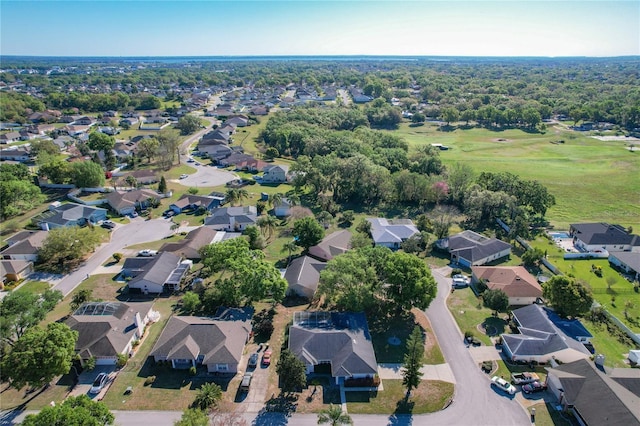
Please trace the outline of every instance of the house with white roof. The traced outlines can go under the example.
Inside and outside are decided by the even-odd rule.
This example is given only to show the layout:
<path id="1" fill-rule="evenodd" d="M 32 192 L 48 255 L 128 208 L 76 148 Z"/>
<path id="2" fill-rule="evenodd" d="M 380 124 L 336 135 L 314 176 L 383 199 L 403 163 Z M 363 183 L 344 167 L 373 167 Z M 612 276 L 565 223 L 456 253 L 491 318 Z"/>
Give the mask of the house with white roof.
<path id="1" fill-rule="evenodd" d="M 396 219 L 374 218 L 367 218 L 367 221 L 371 223 L 371 235 L 376 246 L 383 246 L 392 249 L 399 249 L 402 243 L 413 236 L 419 234 L 419 230 L 410 219 Z"/>

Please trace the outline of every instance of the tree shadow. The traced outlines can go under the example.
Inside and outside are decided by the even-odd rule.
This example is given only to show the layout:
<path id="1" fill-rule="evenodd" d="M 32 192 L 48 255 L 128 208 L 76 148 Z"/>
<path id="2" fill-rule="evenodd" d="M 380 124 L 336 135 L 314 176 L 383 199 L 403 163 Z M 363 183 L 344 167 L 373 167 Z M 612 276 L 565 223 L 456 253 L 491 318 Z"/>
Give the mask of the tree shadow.
<path id="1" fill-rule="evenodd" d="M 280 426 L 287 425 L 289 419 L 287 415 L 283 413 L 269 412 L 264 409 L 263 408 L 252 422 L 252 426 Z"/>
<path id="2" fill-rule="evenodd" d="M 393 414 L 389 416 L 389 420 L 388 425 L 398 426 L 405 425 L 411 425 L 413 421 L 412 413 L 415 406 L 415 402 L 404 398 L 396 402 L 396 407 Z"/>

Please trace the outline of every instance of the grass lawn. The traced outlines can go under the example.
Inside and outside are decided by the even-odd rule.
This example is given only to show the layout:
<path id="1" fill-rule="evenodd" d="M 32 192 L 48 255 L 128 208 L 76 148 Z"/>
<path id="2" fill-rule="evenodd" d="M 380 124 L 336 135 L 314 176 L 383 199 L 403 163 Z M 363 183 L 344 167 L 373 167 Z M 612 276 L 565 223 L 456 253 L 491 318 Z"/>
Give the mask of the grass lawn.
<path id="1" fill-rule="evenodd" d="M 498 334 L 505 332 L 506 322 L 500 318 L 493 317 L 491 310 L 482 306 L 480 300 L 476 297 L 470 287 L 462 289 L 456 289 L 449 297 L 447 301 L 448 306 L 454 317 L 463 335 L 467 331 L 472 331 L 476 337 L 486 345 L 492 345 L 491 338 L 478 329 L 479 325 L 485 323 L 494 327 Z"/>
<path id="2" fill-rule="evenodd" d="M 633 285 L 627 281 L 616 271 L 610 266 L 607 259 L 564 260 L 563 256 L 564 252 L 552 242 L 541 236 L 530 242 L 533 246 L 547 252 L 547 259 L 565 274 L 570 274 L 585 283 L 592 289 L 594 298 L 598 302 L 635 332 L 640 334 L 640 293 L 633 292 Z M 627 320 L 624 314 L 625 304 L 628 300 L 633 306 L 627 313 L 636 319 L 637 323 L 633 323 Z M 599 266 L 604 270 L 601 278 L 591 271 L 591 265 Z M 612 279 L 616 281 L 609 287 L 608 279 Z"/>
<path id="3" fill-rule="evenodd" d="M 419 127 L 411 127 L 404 122 L 394 134 L 404 137 L 413 148 L 432 143 L 439 143 L 450 146 L 450 150 L 441 152 L 442 162 L 449 166 L 456 162 L 468 164 L 476 171 L 509 172 L 519 175 L 522 179 L 535 179 L 545 185 L 556 198 L 557 204 L 547 212 L 546 217 L 554 226 L 567 229 L 570 223 L 607 221 L 637 228 L 640 223 L 640 206 L 633 194 L 640 193 L 640 180 L 634 177 L 640 169 L 640 156 L 627 150 L 624 141 L 602 142 L 583 134 L 555 127 L 549 128 L 545 134 L 534 134 L 515 129 L 500 131 L 476 128 L 465 130 L 441 131 L 438 126 L 429 124 Z M 550 143 L 559 140 L 565 140 L 562 144 Z"/>
<path id="4" fill-rule="evenodd" d="M 56 379 L 45 389 L 39 389 L 33 392 L 28 392 L 28 387 L 18 390 L 11 388 L 4 382 L 0 392 L 0 409 L 5 410 L 10 410 L 14 409 L 23 410 L 39 410 L 49 405 L 52 400 L 58 403 L 62 402 L 67 396 L 71 389 L 73 382 L 70 376 L 66 375 Z"/>
<path id="5" fill-rule="evenodd" d="M 553 403 L 539 403 L 531 407 L 536 409 L 535 420 L 535 426 L 572 426 L 578 423 L 571 420 L 564 414 L 555 410 Z"/>
<path id="6" fill-rule="evenodd" d="M 84 289 L 90 289 L 92 292 L 92 300 L 98 300 L 113 301 L 120 295 L 120 291 L 125 284 L 113 281 L 114 276 L 110 274 L 99 274 L 92 275 L 81 283 L 76 289 L 68 295 L 50 312 L 46 316 L 41 325 L 45 325 L 49 323 L 54 322 L 70 314 L 70 309 L 69 305 L 74 295 Z"/>
<path id="7" fill-rule="evenodd" d="M 178 233 L 166 238 L 159 240 L 151 242 L 146 243 L 142 243 L 129 246 L 126 246 L 126 249 L 130 249 L 139 250 L 146 249 L 157 250 L 166 243 L 178 242 L 184 239 L 184 235 Z"/>
<path id="8" fill-rule="evenodd" d="M 40 294 L 51 287 L 50 283 L 41 281 L 29 281 L 23 285 L 16 291 L 21 292 L 29 292 L 35 294 Z"/>
<path id="9" fill-rule="evenodd" d="M 189 165 L 185 164 L 181 164 L 173 167 L 168 171 L 162 172 L 160 174 L 165 176 L 165 179 L 177 179 L 183 174 L 194 174 L 197 170 L 193 167 Z"/>
<path id="10" fill-rule="evenodd" d="M 406 391 L 401 380 L 383 380 L 384 391 L 378 392 L 346 392 L 347 407 L 349 414 L 421 414 L 434 412 L 442 410 L 453 396 L 454 390 L 454 385 L 448 382 L 424 380 L 412 393 L 407 404 L 404 400 Z"/>

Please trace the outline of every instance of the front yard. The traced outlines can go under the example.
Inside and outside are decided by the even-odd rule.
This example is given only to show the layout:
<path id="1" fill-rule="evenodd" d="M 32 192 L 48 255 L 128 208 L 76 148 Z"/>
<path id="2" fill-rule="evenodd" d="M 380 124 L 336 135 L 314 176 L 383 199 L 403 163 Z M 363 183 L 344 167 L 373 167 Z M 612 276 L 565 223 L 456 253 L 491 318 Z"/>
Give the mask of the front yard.
<path id="1" fill-rule="evenodd" d="M 448 306 L 454 317 L 462 333 L 469 331 L 473 332 L 474 336 L 484 344 L 489 346 L 493 345 L 490 336 L 486 334 L 485 329 L 493 335 L 498 336 L 505 331 L 508 323 L 501 318 L 492 316 L 493 311 L 483 306 L 481 300 L 477 298 L 469 286 L 468 287 L 463 289 L 456 289 L 449 297 L 447 301 Z"/>

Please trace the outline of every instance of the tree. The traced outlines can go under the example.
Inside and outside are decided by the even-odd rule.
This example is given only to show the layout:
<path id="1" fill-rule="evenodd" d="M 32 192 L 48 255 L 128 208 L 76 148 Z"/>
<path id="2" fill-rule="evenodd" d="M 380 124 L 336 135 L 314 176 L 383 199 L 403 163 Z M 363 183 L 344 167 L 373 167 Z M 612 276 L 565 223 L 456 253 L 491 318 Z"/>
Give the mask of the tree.
<path id="1" fill-rule="evenodd" d="M 589 289 L 574 279 L 569 277 L 556 275 L 543 284 L 543 295 L 550 303 L 554 308 L 558 314 L 564 317 L 576 317 L 589 311 L 593 303 L 593 298 Z"/>
<path id="2" fill-rule="evenodd" d="M 71 312 L 75 312 L 82 304 L 91 300 L 92 296 L 92 289 L 82 289 L 73 294 L 70 304 L 70 308 Z"/>
<path id="3" fill-rule="evenodd" d="M 281 352 L 280 358 L 276 366 L 276 371 L 280 378 L 282 392 L 286 393 L 290 393 L 302 388 L 306 385 L 306 368 L 303 362 L 296 357 L 289 349 L 286 349 Z"/>
<path id="4" fill-rule="evenodd" d="M 256 223 L 261 230 L 262 234 L 267 236 L 267 239 L 271 237 L 277 225 L 277 220 L 274 216 L 270 215 L 266 215 L 259 218 Z"/>
<path id="5" fill-rule="evenodd" d="M 38 158 L 41 154 L 45 154 L 49 156 L 53 156 L 59 154 L 60 150 L 58 146 L 51 140 L 47 139 L 40 140 L 35 140 L 30 143 L 31 151 L 32 155 L 38 156 Z"/>
<path id="6" fill-rule="evenodd" d="M 402 382 L 407 390 L 405 399 L 408 400 L 412 390 L 418 387 L 420 383 L 423 373 L 419 370 L 423 367 L 424 353 L 424 347 L 422 331 L 420 327 L 416 326 L 413 330 L 407 341 L 407 351 L 404 356 L 404 360 L 402 372 Z"/>
<path id="7" fill-rule="evenodd" d="M 100 242 L 100 235 L 97 229 L 86 227 L 82 228 L 75 226 L 71 227 L 56 228 L 49 231 L 38 253 L 38 263 L 44 267 L 55 272 L 69 271 L 75 267 L 87 253 L 93 250 Z"/>
<path id="8" fill-rule="evenodd" d="M 353 421 L 347 413 L 343 412 L 341 406 L 339 405 L 330 404 L 329 408 L 323 410 L 318 413 L 318 424 L 330 424 L 331 426 L 348 425 L 352 425 Z"/>
<path id="9" fill-rule="evenodd" d="M 295 244 L 302 247 L 306 250 L 322 241 L 325 233 L 323 228 L 314 217 L 305 217 L 294 222 L 294 224 L 292 233 L 295 238 Z"/>
<path id="10" fill-rule="evenodd" d="M 76 331 L 71 330 L 65 323 L 49 323 L 45 329 L 38 327 L 31 327 L 17 340 L 11 350 L 3 360 L 2 365 L 4 371 L 11 381 L 10 385 L 16 389 L 20 389 L 26 385 L 36 388 L 49 383 L 55 376 L 68 373 L 71 369 L 72 361 L 75 355 L 75 346 L 78 335 Z"/>
<path id="11" fill-rule="evenodd" d="M 413 306 L 425 311 L 436 295 L 437 285 L 428 267 L 424 261 L 411 254 L 400 252 L 390 252 L 387 257 L 371 258 L 383 265 L 381 279 L 383 283 L 384 293 L 385 297 L 399 310 L 410 310 Z M 376 269 L 380 270 L 379 265 Z"/>
<path id="12" fill-rule="evenodd" d="M 333 221 L 333 217 L 330 212 L 324 211 L 322 211 L 317 214 L 316 219 L 322 224 L 325 229 L 328 229 Z"/>
<path id="13" fill-rule="evenodd" d="M 175 126 L 180 131 L 181 135 L 188 135 L 196 132 L 201 126 L 201 120 L 196 116 L 190 114 L 186 114 L 180 118 Z"/>
<path id="14" fill-rule="evenodd" d="M 544 256 L 544 252 L 538 248 L 535 248 L 525 251 L 521 257 L 524 264 L 528 266 L 532 266 L 538 264 Z"/>
<path id="15" fill-rule="evenodd" d="M 297 250 L 298 247 L 295 241 L 291 240 L 292 241 L 287 241 L 283 246 L 281 250 L 281 254 L 282 253 L 288 252 L 288 257 L 287 266 L 291 261 L 291 257 L 293 252 Z"/>
<path id="16" fill-rule="evenodd" d="M 51 183 L 61 184 L 66 183 L 71 179 L 71 166 L 69 162 L 63 160 L 57 159 L 52 159 L 44 163 L 40 164 L 38 171 L 38 176 L 46 176 Z"/>
<path id="17" fill-rule="evenodd" d="M 146 157 L 149 164 L 156 155 L 158 151 L 159 145 L 159 141 L 155 138 L 143 138 L 137 145 L 139 154 L 144 157 Z"/>
<path id="18" fill-rule="evenodd" d="M 72 181 L 77 188 L 93 188 L 102 187 L 105 182 L 105 174 L 101 166 L 91 161 L 72 162 L 71 171 Z"/>
<path id="19" fill-rule="evenodd" d="M 113 149 L 115 145 L 115 140 L 112 136 L 99 132 L 93 132 L 89 134 L 88 145 L 91 150 L 98 151 L 109 151 Z"/>
<path id="20" fill-rule="evenodd" d="M 255 250 L 259 250 L 263 249 L 266 245 L 264 239 L 260 234 L 260 232 L 256 226 L 247 226 L 243 233 L 248 238 L 250 249 Z"/>
<path id="21" fill-rule="evenodd" d="M 209 417 L 206 412 L 200 409 L 195 409 L 192 408 L 184 410 L 180 420 L 176 421 L 173 426 L 210 426 Z"/>
<path id="22" fill-rule="evenodd" d="M 43 320 L 48 312 L 52 310 L 62 298 L 62 293 L 57 290 L 52 290 L 48 289 L 41 295 L 34 294 L 29 292 L 10 292 L 2 301 L 0 305 L 0 312 L 2 312 L 0 319 L 0 336 L 3 341 L 11 345 L 18 339 L 22 337 L 27 330 L 35 326 Z"/>
<path id="23" fill-rule="evenodd" d="M 460 116 L 460 115 L 459 111 L 455 108 L 451 107 L 446 107 L 448 108 L 443 108 L 441 112 L 442 116 L 442 118 L 447 124 L 448 125 L 453 122 L 457 122 Z"/>
<path id="24" fill-rule="evenodd" d="M 426 119 L 425 115 L 419 112 L 415 113 L 414 113 L 411 118 L 411 122 L 415 124 L 416 123 L 424 123 Z"/>
<path id="25" fill-rule="evenodd" d="M 44 201 L 47 198 L 41 193 L 40 189 L 28 180 L 0 180 L 0 217 L 5 218 L 21 214 L 33 208 Z"/>
<path id="26" fill-rule="evenodd" d="M 47 406 L 41 410 L 38 414 L 28 414 L 20 425 L 27 426 L 104 426 L 114 424 L 115 418 L 104 403 L 90 399 L 86 394 L 74 397 L 69 397 L 60 404 L 53 406 Z"/>
<path id="27" fill-rule="evenodd" d="M 118 252 L 112 254 L 112 258 L 113 258 L 115 263 L 119 263 L 122 258 L 123 258 L 123 254 Z"/>
<path id="28" fill-rule="evenodd" d="M 167 193 L 167 184 L 164 176 L 161 176 L 161 178 L 158 187 L 158 191 L 160 194 L 164 194 Z"/>
<path id="29" fill-rule="evenodd" d="M 342 213 L 340 220 L 340 224 L 346 226 L 351 226 L 351 225 L 355 219 L 355 213 L 351 210 L 347 210 Z"/>
<path id="30" fill-rule="evenodd" d="M 200 298 L 196 292 L 187 291 L 182 298 L 182 307 L 184 312 L 188 314 L 192 314 L 197 311 L 201 304 Z"/>
<path id="31" fill-rule="evenodd" d="M 279 156 L 280 155 L 278 150 L 274 147 L 270 147 L 266 149 L 265 154 L 264 154 L 266 159 L 271 160 Z"/>
<path id="32" fill-rule="evenodd" d="M 176 158 L 178 158 L 178 163 L 180 163 L 180 157 L 178 151 L 180 144 L 179 134 L 174 130 L 166 128 L 159 131 L 156 136 L 159 144 L 157 153 L 160 158 L 160 165 L 166 169 L 170 168 Z"/>
<path id="33" fill-rule="evenodd" d="M 204 411 L 208 410 L 217 404 L 222 397 L 222 390 L 218 384 L 210 382 L 202 384 L 198 391 L 195 399 L 193 403 L 193 407 Z"/>
<path id="34" fill-rule="evenodd" d="M 490 289 L 482 292 L 482 297 L 484 306 L 496 312 L 505 312 L 509 305 L 509 299 L 507 295 L 503 290 L 499 289 L 492 290 Z"/>
<path id="35" fill-rule="evenodd" d="M 247 190 L 239 188 L 231 188 L 226 191 L 225 196 L 226 201 L 228 202 L 233 206 L 234 206 L 240 203 L 244 200 L 248 198 L 249 194 L 248 194 Z"/>
<path id="36" fill-rule="evenodd" d="M 460 213 L 458 211 L 454 206 L 439 205 L 430 212 L 429 216 L 431 223 L 433 232 L 438 240 L 447 237 L 449 234 L 449 229 L 455 221 L 456 216 Z"/>

